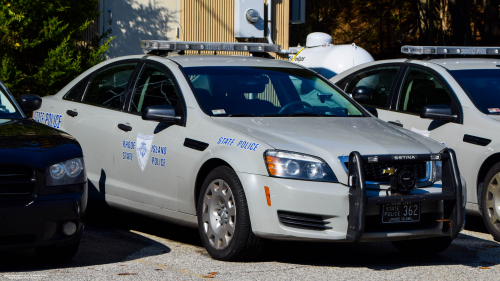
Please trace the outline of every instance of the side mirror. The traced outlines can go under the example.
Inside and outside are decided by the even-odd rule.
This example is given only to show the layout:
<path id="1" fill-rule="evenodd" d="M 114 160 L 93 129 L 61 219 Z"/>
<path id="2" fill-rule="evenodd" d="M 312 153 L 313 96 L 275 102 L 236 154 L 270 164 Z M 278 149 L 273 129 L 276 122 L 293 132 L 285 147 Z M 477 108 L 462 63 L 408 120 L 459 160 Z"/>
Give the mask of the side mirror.
<path id="1" fill-rule="evenodd" d="M 170 105 L 157 105 L 153 106 L 149 106 L 143 109 L 142 114 L 142 119 L 145 120 L 149 120 L 162 122 L 175 123 L 181 117 L 177 117 L 175 113 L 175 109 Z"/>
<path id="2" fill-rule="evenodd" d="M 452 114 L 451 108 L 447 105 L 442 104 L 440 105 L 428 105 L 422 108 L 421 112 L 420 113 L 420 117 L 423 118 L 438 120 L 445 121 L 455 121 L 457 118 L 457 116 Z"/>
<path id="3" fill-rule="evenodd" d="M 358 102 L 363 103 L 371 100 L 373 95 L 371 90 L 367 87 L 363 86 L 358 86 L 360 87 L 355 88 L 351 94 L 353 99 L 357 101 Z"/>
<path id="4" fill-rule="evenodd" d="M 21 108 L 24 112 L 30 112 L 38 110 L 41 106 L 42 104 L 42 100 L 39 96 L 31 94 L 24 94 L 19 96 L 19 104 Z"/>
<path id="5" fill-rule="evenodd" d="M 365 109 L 373 115 L 378 118 L 378 112 L 376 108 L 368 106 L 364 106 Z"/>

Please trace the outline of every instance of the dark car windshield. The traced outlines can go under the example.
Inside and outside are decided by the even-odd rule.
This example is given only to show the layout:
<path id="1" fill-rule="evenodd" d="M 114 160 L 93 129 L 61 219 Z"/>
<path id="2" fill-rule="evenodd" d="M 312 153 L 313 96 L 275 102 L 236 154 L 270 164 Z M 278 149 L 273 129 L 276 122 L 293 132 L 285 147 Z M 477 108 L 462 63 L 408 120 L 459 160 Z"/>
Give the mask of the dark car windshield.
<path id="1" fill-rule="evenodd" d="M 486 114 L 500 114 L 500 69 L 476 69 L 474 70 L 459 70 L 449 71 L 467 93 L 473 102 L 480 111 Z"/>
<path id="2" fill-rule="evenodd" d="M 15 107 L 10 100 L 7 95 L 2 88 L 1 86 L 0 89 L 0 119 L 16 119 L 21 118 Z"/>
<path id="3" fill-rule="evenodd" d="M 194 89 L 198 102 L 206 113 L 212 116 L 240 117 L 253 116 L 334 116 L 340 117 L 363 116 L 362 112 L 346 98 L 335 89 L 312 72 L 304 69 L 286 68 L 251 67 L 190 67 L 184 69 Z"/>

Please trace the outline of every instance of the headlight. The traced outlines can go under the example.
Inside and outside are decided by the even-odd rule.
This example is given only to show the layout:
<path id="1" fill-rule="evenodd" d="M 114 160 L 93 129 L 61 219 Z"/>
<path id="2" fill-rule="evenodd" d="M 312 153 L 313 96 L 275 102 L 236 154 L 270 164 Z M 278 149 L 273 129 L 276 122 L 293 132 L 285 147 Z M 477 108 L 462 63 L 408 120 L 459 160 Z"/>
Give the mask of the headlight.
<path id="1" fill-rule="evenodd" d="M 274 150 L 267 150 L 264 154 L 267 169 L 270 176 L 285 178 L 320 181 L 331 182 L 338 182 L 331 168 L 322 159 L 312 156 L 293 152 Z"/>
<path id="2" fill-rule="evenodd" d="M 86 182 L 86 174 L 85 172 L 83 158 L 75 158 L 66 161 L 54 164 L 47 168 L 46 175 L 46 186 L 51 186 L 68 185 L 82 183 Z"/>

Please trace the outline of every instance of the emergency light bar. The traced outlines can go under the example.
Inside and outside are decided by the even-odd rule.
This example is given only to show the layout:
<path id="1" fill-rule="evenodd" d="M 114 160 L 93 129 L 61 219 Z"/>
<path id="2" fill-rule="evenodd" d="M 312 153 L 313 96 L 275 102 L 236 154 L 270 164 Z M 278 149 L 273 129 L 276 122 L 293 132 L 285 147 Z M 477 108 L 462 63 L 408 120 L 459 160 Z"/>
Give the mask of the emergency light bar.
<path id="1" fill-rule="evenodd" d="M 261 43 L 232 43 L 210 42 L 199 42 L 177 41 L 153 40 L 141 40 L 140 44 L 145 53 L 156 50 L 167 51 L 197 50 L 202 51 L 233 51 L 256 52 L 278 52 L 282 49 L 280 45 Z"/>
<path id="2" fill-rule="evenodd" d="M 443 46 L 441 47 L 427 46 L 401 46 L 401 52 L 405 54 L 424 55 L 500 55 L 500 47 L 447 47 Z"/>

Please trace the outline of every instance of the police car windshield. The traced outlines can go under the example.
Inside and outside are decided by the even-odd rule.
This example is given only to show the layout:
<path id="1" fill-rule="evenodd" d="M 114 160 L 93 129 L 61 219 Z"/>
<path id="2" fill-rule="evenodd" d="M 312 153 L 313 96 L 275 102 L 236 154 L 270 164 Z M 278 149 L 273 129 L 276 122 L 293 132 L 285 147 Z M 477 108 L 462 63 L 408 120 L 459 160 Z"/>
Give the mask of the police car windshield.
<path id="1" fill-rule="evenodd" d="M 459 70 L 449 71 L 467 93 L 477 108 L 482 112 L 486 114 L 500 114 L 500 69 L 475 69 L 473 70 Z"/>
<path id="2" fill-rule="evenodd" d="M 21 118 L 21 117 L 8 97 L 7 98 L 7 93 L 5 93 L 3 89 L 0 86 L 0 119 L 16 119 Z"/>
<path id="3" fill-rule="evenodd" d="M 292 68 L 243 67 L 189 67 L 183 69 L 191 83 L 198 101 L 200 105 L 206 113 L 212 116 L 241 117 L 266 116 L 271 117 L 300 116 L 357 117 L 365 116 L 360 110 L 334 88 L 310 71 L 304 69 Z"/>

